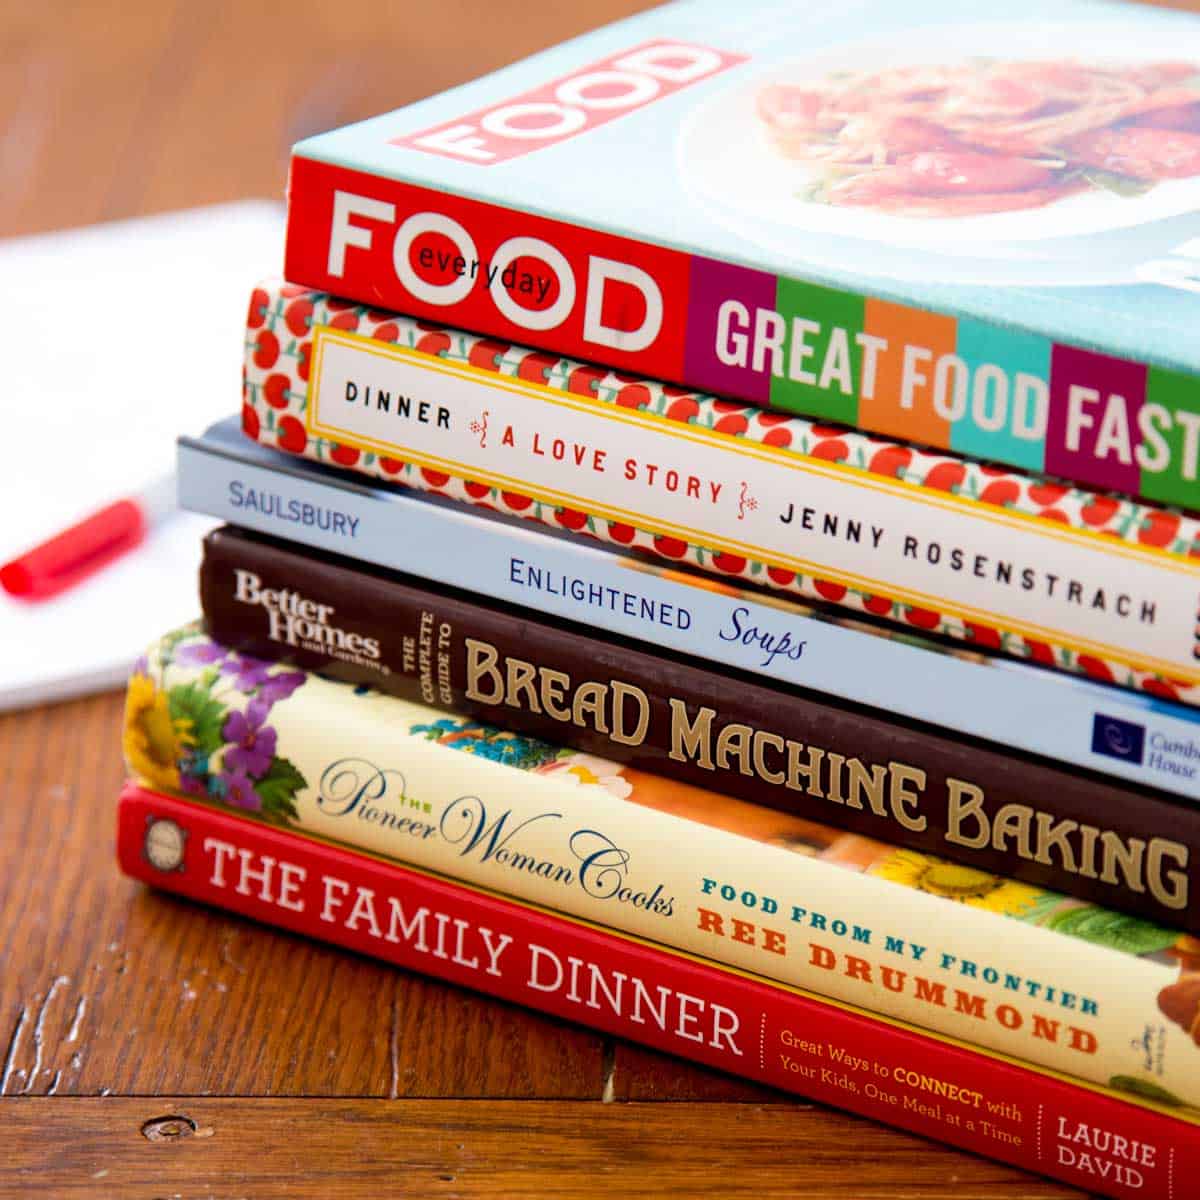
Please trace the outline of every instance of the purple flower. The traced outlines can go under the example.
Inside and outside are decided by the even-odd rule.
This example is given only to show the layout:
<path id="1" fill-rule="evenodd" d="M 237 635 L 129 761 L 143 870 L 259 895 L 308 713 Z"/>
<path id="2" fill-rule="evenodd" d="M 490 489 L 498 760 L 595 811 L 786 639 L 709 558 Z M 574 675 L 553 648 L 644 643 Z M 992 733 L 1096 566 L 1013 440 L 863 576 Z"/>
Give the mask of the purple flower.
<path id="1" fill-rule="evenodd" d="M 228 652 L 225 648 L 208 641 L 186 644 L 178 650 L 176 657 L 178 663 L 185 666 L 202 666 L 211 664 L 225 658 Z"/>
<path id="2" fill-rule="evenodd" d="M 223 762 L 227 767 L 243 771 L 249 775 L 260 776 L 267 772 L 274 757 L 277 740 L 276 730 L 262 724 L 267 712 L 267 707 L 256 701 L 251 701 L 245 713 L 235 711 L 230 713 L 222 729 L 222 736 L 231 746 L 225 753 Z"/>
<path id="3" fill-rule="evenodd" d="M 221 665 L 221 674 L 234 676 L 234 686 L 243 693 L 250 693 L 267 681 L 270 662 L 246 656 L 233 656 Z"/>
<path id="4" fill-rule="evenodd" d="M 180 774 L 180 781 L 181 790 L 187 794 L 201 796 L 208 794 L 205 781 L 203 777 L 199 777 L 189 774 Z"/>
<path id="5" fill-rule="evenodd" d="M 260 797 L 255 793 L 253 783 L 243 771 L 235 770 L 222 772 L 218 777 L 224 791 L 224 799 L 227 804 L 248 810 L 261 811 L 262 803 Z"/>
<path id="6" fill-rule="evenodd" d="M 288 698 L 305 682 L 306 676 L 304 672 L 298 671 L 286 671 L 269 678 L 262 684 L 257 697 L 266 702 L 268 706 Z"/>

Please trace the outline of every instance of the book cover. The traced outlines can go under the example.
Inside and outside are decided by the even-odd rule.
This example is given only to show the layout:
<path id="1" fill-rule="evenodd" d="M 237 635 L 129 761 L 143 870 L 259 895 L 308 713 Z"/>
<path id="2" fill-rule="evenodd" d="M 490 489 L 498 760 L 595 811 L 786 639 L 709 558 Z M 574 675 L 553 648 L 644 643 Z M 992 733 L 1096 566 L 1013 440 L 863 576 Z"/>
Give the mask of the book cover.
<path id="1" fill-rule="evenodd" d="M 501 730 L 460 716 L 232 652 L 190 627 L 161 637 L 134 670 L 127 695 L 123 743 L 130 774 L 151 787 L 214 801 L 313 838 L 337 841 L 798 986 L 1095 1082 L 1123 1076 L 1198 1103 L 1196 939 L 1186 934 L 1001 878 Z M 717 731 L 690 717 L 680 728 L 680 752 L 715 762 L 759 762 L 794 785 L 850 805 L 882 803 L 904 824 L 921 824 L 925 779 L 903 761 L 861 770 L 817 748 L 758 739 L 745 727 Z M 1030 822 L 1026 834 L 1047 839 L 1046 854 L 1070 855 L 1084 873 L 1124 873 L 1139 886 L 1184 899 L 1192 882 L 1177 849 L 1151 832 L 1134 846 Z M 970 787 L 951 786 L 950 802 L 973 806 Z"/>
<path id="2" fill-rule="evenodd" d="M 198 437 L 179 441 L 178 482 L 182 506 L 321 552 L 339 554 L 508 602 L 527 612 L 548 614 L 773 682 L 908 716 L 938 727 L 1196 800 L 1200 797 L 1200 711 L 1152 694 L 1118 688 L 1038 666 L 827 606 L 820 608 L 644 556 L 476 506 L 465 506 L 432 493 L 374 485 L 368 477 L 273 450 L 243 436 L 234 417 Z"/>
<path id="3" fill-rule="evenodd" d="M 1180 1106 L 1166 1093 L 1117 1078 L 1108 1089 L 1093 1088 L 795 989 L 772 983 L 461 884 L 344 850 L 130 784 L 121 793 L 117 815 L 117 853 L 124 872 L 153 886 L 632 1040 L 1113 1196 L 1181 1200 L 1199 1164 L 1195 1109 Z"/>
<path id="4" fill-rule="evenodd" d="M 1196 507 L 1200 425 L 1200 353 L 1194 337 L 1200 257 L 1200 24 L 1193 15 L 1077 0 L 925 0 L 903 6 L 866 0 L 836 14 L 764 0 L 737 6 L 704 0 L 654 8 L 410 107 L 300 142 L 291 159 L 286 276 L 297 283 L 642 374 L 1164 502 Z"/>
<path id="5" fill-rule="evenodd" d="M 1200 692 L 1200 519 L 1011 472 L 701 395 L 388 314 L 284 285 L 255 290 L 248 313 L 244 423 L 247 434 L 280 449 L 591 535 L 722 575 L 743 578 L 1073 670 L 1193 701 Z"/>
<path id="6" fill-rule="evenodd" d="M 549 620 L 463 592 L 423 587 L 413 579 L 225 527 L 206 536 L 199 591 L 207 634 L 223 646 L 410 700 L 428 703 L 652 773 L 934 854 L 1163 922 L 1200 925 L 1180 896 L 1172 901 L 1117 872 L 1082 873 L 1029 829 L 1072 829 L 1111 845 L 1138 846 L 1148 830 L 1179 847 L 1179 861 L 1200 861 L 1200 808 L 1150 791 L 1130 789 L 1012 753 L 1011 748 L 954 738 L 899 715 L 848 707 L 820 695 L 782 688 L 622 639 L 602 638 L 580 625 Z M 877 772 L 898 761 L 920 772 L 925 796 L 960 794 L 959 805 L 922 804 L 919 823 L 881 802 L 852 804 L 837 788 L 795 787 L 760 754 L 727 756 L 688 753 L 684 742 L 693 727 L 720 741 L 726 731 L 779 747 L 801 745 L 852 772 Z"/>

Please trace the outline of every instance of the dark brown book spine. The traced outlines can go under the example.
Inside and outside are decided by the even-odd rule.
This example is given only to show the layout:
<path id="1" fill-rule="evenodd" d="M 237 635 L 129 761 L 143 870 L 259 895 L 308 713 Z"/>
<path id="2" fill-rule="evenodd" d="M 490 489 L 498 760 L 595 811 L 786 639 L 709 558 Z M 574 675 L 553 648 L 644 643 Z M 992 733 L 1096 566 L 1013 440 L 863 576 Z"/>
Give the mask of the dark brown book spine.
<path id="1" fill-rule="evenodd" d="M 653 648 L 459 592 L 429 589 L 413 578 L 334 556 L 317 556 L 278 540 L 224 526 L 206 537 L 200 587 L 204 614 L 213 639 L 255 656 L 285 660 L 336 678 L 468 714 L 509 729 L 758 803 L 1184 928 L 1200 931 L 1192 899 L 1200 834 L 1200 807 L 1001 749 L 802 690 L 767 686 L 754 677 L 656 653 Z M 988 887 L 967 877 L 963 889 Z"/>

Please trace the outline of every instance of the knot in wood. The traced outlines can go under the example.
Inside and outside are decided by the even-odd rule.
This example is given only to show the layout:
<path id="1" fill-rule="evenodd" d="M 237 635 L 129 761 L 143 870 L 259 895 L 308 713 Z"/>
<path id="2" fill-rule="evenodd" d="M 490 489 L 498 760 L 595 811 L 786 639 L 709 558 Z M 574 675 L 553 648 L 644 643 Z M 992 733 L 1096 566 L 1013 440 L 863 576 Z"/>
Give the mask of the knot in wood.
<path id="1" fill-rule="evenodd" d="M 150 1141 L 173 1141 L 192 1136 L 196 1131 L 196 1124 L 190 1117 L 179 1115 L 171 1115 L 147 1120 L 141 1127 L 141 1134 Z"/>

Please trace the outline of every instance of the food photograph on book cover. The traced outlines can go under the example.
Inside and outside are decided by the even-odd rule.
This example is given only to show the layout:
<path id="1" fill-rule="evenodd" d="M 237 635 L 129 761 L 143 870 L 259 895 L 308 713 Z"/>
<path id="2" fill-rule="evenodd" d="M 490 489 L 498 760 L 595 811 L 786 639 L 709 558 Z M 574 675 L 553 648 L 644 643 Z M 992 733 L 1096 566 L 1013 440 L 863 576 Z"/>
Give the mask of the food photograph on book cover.
<path id="1" fill-rule="evenodd" d="M 1146 256 L 1162 232 L 1143 230 L 1082 254 L 1081 235 L 1107 234 L 1195 213 L 1200 195 L 1200 46 L 1191 48 L 1173 33 L 1156 37 L 1116 24 L 1093 31 L 1041 22 L 931 26 L 792 59 L 708 100 L 685 118 L 676 152 L 682 178 L 710 205 L 715 220 L 777 252 L 808 260 L 808 240 L 787 243 L 788 230 L 902 245 L 956 260 L 937 272 L 948 279 L 975 270 L 988 283 L 1067 283 L 1109 272 L 1108 283 L 1137 279 L 1135 254 Z M 928 258 L 913 257 L 910 271 L 927 279 Z M 847 268 L 859 260 L 851 244 Z"/>

